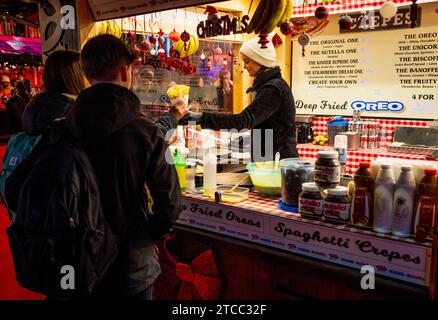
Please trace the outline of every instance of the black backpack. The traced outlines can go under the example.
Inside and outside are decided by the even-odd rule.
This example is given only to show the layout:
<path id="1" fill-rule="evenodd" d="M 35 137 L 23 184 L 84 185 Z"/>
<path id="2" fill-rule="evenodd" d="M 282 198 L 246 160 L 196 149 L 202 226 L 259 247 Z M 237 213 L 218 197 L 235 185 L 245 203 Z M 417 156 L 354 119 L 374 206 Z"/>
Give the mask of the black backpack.
<path id="1" fill-rule="evenodd" d="M 28 158 L 16 168 L 6 182 L 6 197 L 8 204 L 16 213 L 16 220 L 7 230 L 18 284 L 25 288 L 54 297 L 65 298 L 81 298 L 91 294 L 117 256 L 119 243 L 119 238 L 112 233 L 102 211 L 98 187 L 93 168 L 83 148 L 75 143 L 61 123 L 47 130 Z M 67 274 L 67 269 L 70 273 L 73 267 L 74 273 L 74 290 L 60 284 Z"/>

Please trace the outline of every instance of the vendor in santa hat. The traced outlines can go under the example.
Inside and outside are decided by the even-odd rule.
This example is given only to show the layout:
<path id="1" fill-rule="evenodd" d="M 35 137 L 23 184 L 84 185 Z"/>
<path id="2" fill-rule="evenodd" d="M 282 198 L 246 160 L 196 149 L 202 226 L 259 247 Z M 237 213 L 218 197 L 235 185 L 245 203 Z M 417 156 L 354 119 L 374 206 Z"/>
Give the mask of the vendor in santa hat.
<path id="1" fill-rule="evenodd" d="M 260 38 L 253 38 L 242 45 L 240 52 L 245 67 L 250 77 L 254 78 L 253 87 L 248 89 L 246 93 L 256 93 L 253 101 L 245 110 L 238 114 L 220 114 L 207 112 L 199 113 L 189 112 L 179 123 L 186 124 L 190 121 L 194 121 L 202 127 L 215 130 L 226 129 L 252 129 L 252 141 L 251 152 L 253 161 L 273 160 L 276 152 L 280 152 L 280 158 L 288 158 L 299 157 L 296 148 L 295 109 L 295 102 L 289 85 L 282 77 L 280 68 L 276 64 L 276 52 L 272 42 L 267 43 L 267 48 L 262 48 L 258 42 Z M 254 129 L 261 129 L 256 135 Z"/>

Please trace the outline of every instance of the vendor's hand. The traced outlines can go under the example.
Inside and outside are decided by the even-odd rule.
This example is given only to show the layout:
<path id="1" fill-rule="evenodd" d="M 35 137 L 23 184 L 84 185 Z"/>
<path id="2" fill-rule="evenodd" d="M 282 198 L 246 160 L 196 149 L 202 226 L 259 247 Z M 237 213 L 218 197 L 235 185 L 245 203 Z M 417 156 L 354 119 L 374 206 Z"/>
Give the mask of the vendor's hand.
<path id="1" fill-rule="evenodd" d="M 178 124 L 181 125 L 186 125 L 190 122 L 191 123 L 199 124 L 201 122 L 202 114 L 203 113 L 197 113 L 188 111 L 185 116 L 180 119 Z"/>
<path id="2" fill-rule="evenodd" d="M 169 109 L 169 113 L 173 114 L 177 120 L 178 121 L 184 117 L 187 113 L 189 109 L 189 105 L 188 107 L 183 101 L 172 106 L 170 110 Z"/>

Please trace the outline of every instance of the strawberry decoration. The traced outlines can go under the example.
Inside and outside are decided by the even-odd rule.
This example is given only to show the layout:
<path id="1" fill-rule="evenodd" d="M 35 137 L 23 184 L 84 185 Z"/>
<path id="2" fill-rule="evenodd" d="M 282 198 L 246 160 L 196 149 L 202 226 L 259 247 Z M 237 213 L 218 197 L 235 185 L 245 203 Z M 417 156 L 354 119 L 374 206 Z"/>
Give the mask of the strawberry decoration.
<path id="1" fill-rule="evenodd" d="M 179 41 L 180 39 L 180 35 L 177 31 L 176 32 L 174 28 L 173 31 L 172 30 L 169 34 L 169 37 L 170 41 L 175 43 Z"/>
<path id="2" fill-rule="evenodd" d="M 260 40 L 257 42 L 262 45 L 261 46 L 262 49 L 267 48 L 266 44 L 270 43 L 269 42 L 268 38 L 267 40 L 268 35 L 265 31 L 265 30 L 261 32 L 259 36 Z"/>
<path id="3" fill-rule="evenodd" d="M 153 34 L 150 39 L 150 43 L 153 44 L 155 44 L 157 41 L 157 39 Z"/>
<path id="4" fill-rule="evenodd" d="M 141 41 L 140 45 L 140 49 L 143 53 L 147 53 L 148 52 L 152 49 L 152 45 L 151 44 L 148 40 L 145 39 Z"/>
<path id="5" fill-rule="evenodd" d="M 190 40 L 190 34 L 185 30 L 181 35 L 180 37 L 181 39 L 184 43 L 184 50 L 187 51 L 187 42 L 191 41 Z"/>
<path id="6" fill-rule="evenodd" d="M 273 36 L 272 41 L 274 48 L 278 47 L 279 46 L 283 43 L 279 35 L 277 33 Z"/>

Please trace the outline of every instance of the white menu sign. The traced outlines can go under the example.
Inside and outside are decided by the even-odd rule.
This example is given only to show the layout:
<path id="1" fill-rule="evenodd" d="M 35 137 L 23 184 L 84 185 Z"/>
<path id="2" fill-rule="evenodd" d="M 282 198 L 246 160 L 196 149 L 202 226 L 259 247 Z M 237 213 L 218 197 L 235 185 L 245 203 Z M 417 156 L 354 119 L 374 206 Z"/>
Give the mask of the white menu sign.
<path id="1" fill-rule="evenodd" d="M 294 40 L 293 45 L 292 87 L 295 99 L 297 114 L 330 115 L 352 115 L 354 109 L 361 110 L 362 115 L 373 117 L 408 118 L 413 119 L 438 119 L 438 32 L 436 27 L 422 27 L 415 29 L 410 29 L 368 32 L 315 37 L 305 46 L 304 57 L 302 47 Z"/>

